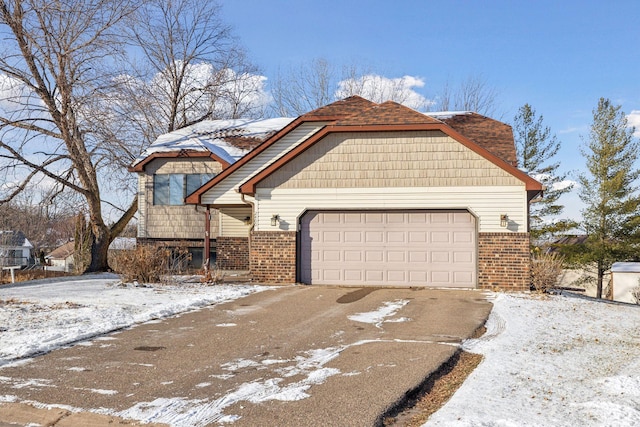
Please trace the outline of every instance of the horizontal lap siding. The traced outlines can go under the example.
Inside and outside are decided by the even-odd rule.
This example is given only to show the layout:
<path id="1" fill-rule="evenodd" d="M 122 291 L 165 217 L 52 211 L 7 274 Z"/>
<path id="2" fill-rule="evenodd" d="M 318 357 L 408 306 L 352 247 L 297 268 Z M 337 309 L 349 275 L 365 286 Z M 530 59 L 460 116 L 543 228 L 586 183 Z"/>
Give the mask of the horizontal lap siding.
<path id="1" fill-rule="evenodd" d="M 292 189 L 259 189 L 256 195 L 256 230 L 270 231 L 283 230 L 297 231 L 297 221 L 305 210 L 366 209 L 467 209 L 478 218 L 478 231 L 483 232 L 526 232 L 527 205 L 526 194 L 523 184 L 521 187 L 463 187 L 411 188 L 331 189 L 296 190 Z M 508 227 L 501 227 L 500 222 L 500 215 L 506 213 L 509 218 Z M 278 214 L 281 220 L 277 226 L 271 226 L 271 216 Z"/>
<path id="2" fill-rule="evenodd" d="M 289 151 L 301 141 L 308 138 L 322 128 L 323 123 L 310 123 L 301 125 L 241 167 L 213 188 L 203 194 L 201 200 L 202 204 L 237 204 L 242 203 L 241 197 L 236 190 L 243 182 L 275 161 L 283 154 Z"/>
<path id="3" fill-rule="evenodd" d="M 242 237 L 247 238 L 249 235 L 249 230 L 251 226 L 250 219 L 252 214 L 250 206 L 245 207 L 229 208 L 220 209 L 219 213 L 220 223 L 220 230 L 219 235 L 226 237 Z M 248 217 L 250 221 L 246 221 Z"/>

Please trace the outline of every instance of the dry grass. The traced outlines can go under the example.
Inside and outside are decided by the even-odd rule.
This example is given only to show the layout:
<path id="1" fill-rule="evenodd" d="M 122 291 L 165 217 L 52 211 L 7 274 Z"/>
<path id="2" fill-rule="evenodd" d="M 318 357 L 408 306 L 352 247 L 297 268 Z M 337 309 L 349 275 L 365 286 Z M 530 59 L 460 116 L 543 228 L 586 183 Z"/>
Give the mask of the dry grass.
<path id="1" fill-rule="evenodd" d="M 461 351 L 456 354 L 437 371 L 424 381 L 420 388 L 409 393 L 402 404 L 388 411 L 378 425 L 398 427 L 418 427 L 425 423 L 431 415 L 441 408 L 453 395 L 483 359 L 481 355 Z M 475 332 L 472 337 L 476 338 L 485 334 L 486 328 L 482 327 Z"/>
<path id="2" fill-rule="evenodd" d="M 20 282 L 33 280 L 46 278 L 59 277 L 70 276 L 74 274 L 64 272 L 38 269 L 33 270 L 15 270 L 15 278 L 16 282 Z M 11 284 L 11 276 L 9 271 L 0 270 L 0 285 L 5 284 Z"/>
<path id="3" fill-rule="evenodd" d="M 460 352 L 448 362 L 435 374 L 425 384 L 423 393 L 410 401 L 407 408 L 396 414 L 385 417 L 382 426 L 405 427 L 418 427 L 424 424 L 430 416 L 442 407 L 453 395 L 471 373 L 478 366 L 482 359 L 482 355 L 464 352 Z"/>

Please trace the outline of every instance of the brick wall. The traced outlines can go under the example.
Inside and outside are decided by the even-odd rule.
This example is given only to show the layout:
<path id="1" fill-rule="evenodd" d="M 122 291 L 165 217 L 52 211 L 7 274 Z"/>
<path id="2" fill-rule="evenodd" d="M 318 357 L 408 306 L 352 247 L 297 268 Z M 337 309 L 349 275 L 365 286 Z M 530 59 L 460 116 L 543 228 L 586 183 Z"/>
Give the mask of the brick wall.
<path id="1" fill-rule="evenodd" d="M 216 267 L 223 270 L 249 270 L 249 237 L 230 237 L 218 236 L 216 239 Z"/>
<path id="2" fill-rule="evenodd" d="M 493 289 L 497 288 L 504 291 L 528 291 L 530 287 L 530 241 L 528 233 L 479 233 L 478 240 L 478 282 L 479 288 L 488 289 Z"/>
<path id="3" fill-rule="evenodd" d="M 250 257 L 250 268 L 252 280 L 256 282 L 280 284 L 295 283 L 296 279 L 296 232 L 276 231 L 253 231 L 251 234 Z"/>

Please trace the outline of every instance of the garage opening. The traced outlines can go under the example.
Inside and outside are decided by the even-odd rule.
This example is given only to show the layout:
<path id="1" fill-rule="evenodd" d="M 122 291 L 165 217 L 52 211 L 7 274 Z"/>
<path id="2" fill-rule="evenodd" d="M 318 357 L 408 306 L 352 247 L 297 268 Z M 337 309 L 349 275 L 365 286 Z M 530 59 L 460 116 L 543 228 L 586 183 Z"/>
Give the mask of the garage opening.
<path id="1" fill-rule="evenodd" d="M 300 282 L 314 285 L 409 286 L 475 288 L 477 280 L 477 234 L 475 217 L 465 210 L 409 210 L 405 211 L 307 211 L 301 219 L 300 247 Z"/>

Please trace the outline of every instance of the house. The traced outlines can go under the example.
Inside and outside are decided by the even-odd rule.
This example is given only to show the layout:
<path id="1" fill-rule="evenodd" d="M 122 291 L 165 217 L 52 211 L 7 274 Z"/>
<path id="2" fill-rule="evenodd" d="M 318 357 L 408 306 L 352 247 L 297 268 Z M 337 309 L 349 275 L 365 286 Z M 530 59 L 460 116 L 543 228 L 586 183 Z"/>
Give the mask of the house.
<path id="1" fill-rule="evenodd" d="M 69 241 L 55 249 L 44 257 L 47 263 L 45 270 L 70 272 L 74 271 L 74 265 L 75 241 Z"/>
<path id="2" fill-rule="evenodd" d="M 629 303 L 640 304 L 640 262 L 617 262 L 612 264 L 611 273 L 611 283 L 613 299 L 615 301 L 625 302 Z"/>
<path id="3" fill-rule="evenodd" d="M 423 114 L 393 102 L 376 103 L 354 96 L 307 113 L 290 122 L 240 159 L 221 168 L 215 177 L 185 198 L 192 209 L 218 212 L 217 261 L 218 268 L 248 268 L 254 281 L 272 283 L 299 283 L 325 285 L 353 285 L 420 286 L 528 290 L 530 268 L 528 222 L 529 201 L 542 194 L 542 185 L 517 168 L 512 128 L 505 124 L 472 112 L 431 113 Z"/>
<path id="4" fill-rule="evenodd" d="M 129 170 L 138 174 L 138 242 L 149 244 L 159 244 L 172 248 L 187 248 L 192 256 L 192 265 L 199 267 L 203 265 L 205 232 L 213 239 L 220 232 L 217 211 L 207 211 L 202 206 L 184 204 L 186 197 L 278 130 L 287 125 L 292 119 L 281 119 L 249 120 L 244 119 L 205 121 L 161 136 L 133 162 Z M 215 261 L 215 239 L 208 253 L 210 259 Z"/>
<path id="5" fill-rule="evenodd" d="M 0 231 L 0 267 L 18 266 L 23 267 L 34 263 L 34 259 L 32 253 L 34 246 L 31 244 L 22 231 Z"/>

